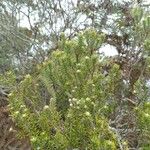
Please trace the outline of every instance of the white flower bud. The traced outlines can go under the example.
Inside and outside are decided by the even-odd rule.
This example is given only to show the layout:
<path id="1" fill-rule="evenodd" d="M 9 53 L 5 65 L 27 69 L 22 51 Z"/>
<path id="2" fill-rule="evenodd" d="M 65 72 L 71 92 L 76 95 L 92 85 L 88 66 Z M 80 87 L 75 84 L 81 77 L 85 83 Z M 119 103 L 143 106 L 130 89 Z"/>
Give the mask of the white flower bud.
<path id="1" fill-rule="evenodd" d="M 90 101 L 90 98 L 88 97 L 87 96 L 86 101 Z"/>
<path id="2" fill-rule="evenodd" d="M 78 62 L 77 67 L 80 67 L 82 65 L 79 63 Z"/>
<path id="3" fill-rule="evenodd" d="M 27 112 L 29 110 L 26 108 L 22 111 Z"/>
<path id="4" fill-rule="evenodd" d="M 93 102 L 90 103 L 95 107 L 95 103 Z"/>
<path id="5" fill-rule="evenodd" d="M 147 113 L 143 114 L 146 116 L 144 117 L 150 117 L 150 115 Z"/>
<path id="6" fill-rule="evenodd" d="M 87 56 L 85 56 L 85 59 L 87 60 L 91 59 Z"/>
<path id="7" fill-rule="evenodd" d="M 43 109 L 45 110 L 50 108 L 49 107 L 48 105 L 47 105 L 45 105 Z"/>
<path id="8" fill-rule="evenodd" d="M 31 139 L 31 142 L 35 142 L 36 140 L 35 136 L 34 138 L 33 136 Z"/>
<path id="9" fill-rule="evenodd" d="M 128 146 L 127 142 L 124 141 L 122 144 L 126 146 L 127 144 Z"/>
<path id="10" fill-rule="evenodd" d="M 11 97 L 12 95 L 12 93 L 8 94 L 8 97 Z"/>
<path id="11" fill-rule="evenodd" d="M 14 128 L 10 127 L 9 132 L 13 131 L 13 129 Z"/>
<path id="12" fill-rule="evenodd" d="M 22 116 L 24 119 L 27 115 L 28 114 L 23 114 Z"/>
<path id="13" fill-rule="evenodd" d="M 21 105 L 20 108 L 25 108 L 25 105 Z"/>
<path id="14" fill-rule="evenodd" d="M 72 101 L 76 102 L 78 100 L 75 98 L 73 98 Z"/>
<path id="15" fill-rule="evenodd" d="M 133 93 L 136 94 L 136 90 L 134 90 Z"/>
<path id="16" fill-rule="evenodd" d="M 53 98 L 49 99 L 52 101 L 55 99 Z"/>
<path id="17" fill-rule="evenodd" d="M 78 106 L 80 103 L 79 99 L 76 103 Z"/>
<path id="18" fill-rule="evenodd" d="M 89 117 L 91 116 L 90 112 L 85 112 L 85 114 L 88 118 Z"/>
<path id="19" fill-rule="evenodd" d="M 110 145 L 114 144 L 111 142 L 113 141 L 108 140 L 107 139 L 107 144 Z"/>
<path id="20" fill-rule="evenodd" d="M 87 105 L 84 105 L 84 108 L 87 109 Z"/>
<path id="21" fill-rule="evenodd" d="M 17 111 L 16 110 L 15 115 L 18 115 L 19 113 L 19 111 Z"/>
<path id="22" fill-rule="evenodd" d="M 73 94 L 75 91 L 76 90 L 72 90 Z"/>
<path id="23" fill-rule="evenodd" d="M 31 78 L 31 76 L 32 75 L 28 74 L 24 77 L 27 78 Z"/>
<path id="24" fill-rule="evenodd" d="M 104 109 L 107 109 L 109 107 L 106 105 L 105 104 Z"/>
<path id="25" fill-rule="evenodd" d="M 95 87 L 95 84 L 92 84 L 93 87 Z"/>
<path id="26" fill-rule="evenodd" d="M 80 73 L 81 73 L 81 70 L 78 70 L 75 72 Z"/>

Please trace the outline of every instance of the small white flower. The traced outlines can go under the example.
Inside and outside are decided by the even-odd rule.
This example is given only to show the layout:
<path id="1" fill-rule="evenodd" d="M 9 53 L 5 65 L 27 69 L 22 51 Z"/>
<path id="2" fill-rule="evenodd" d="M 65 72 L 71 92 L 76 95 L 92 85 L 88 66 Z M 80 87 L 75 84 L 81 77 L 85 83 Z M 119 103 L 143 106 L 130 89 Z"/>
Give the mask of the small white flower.
<path id="1" fill-rule="evenodd" d="M 45 135 L 45 132 L 42 132 L 41 135 Z"/>
<path id="2" fill-rule="evenodd" d="M 95 107 L 95 103 L 93 102 L 90 103 Z"/>
<path id="3" fill-rule="evenodd" d="M 85 112 L 85 114 L 88 118 L 89 117 L 91 116 L 90 112 Z"/>
<path id="4" fill-rule="evenodd" d="M 7 96 L 10 97 L 12 96 L 12 93 L 11 93 Z"/>
<path id="5" fill-rule="evenodd" d="M 80 73 L 81 73 L 81 70 L 78 70 L 75 72 Z"/>
<path id="6" fill-rule="evenodd" d="M 82 65 L 79 63 L 78 62 L 77 67 L 80 67 Z"/>
<path id="7" fill-rule="evenodd" d="M 77 89 L 77 86 L 75 86 L 74 89 Z"/>
<path id="8" fill-rule="evenodd" d="M 45 110 L 50 108 L 49 107 L 48 105 L 47 105 L 45 105 L 43 109 Z"/>
<path id="9" fill-rule="evenodd" d="M 128 145 L 127 142 L 124 141 L 122 144 L 124 145 Z"/>
<path id="10" fill-rule="evenodd" d="M 90 98 L 88 97 L 87 96 L 86 101 L 90 101 Z"/>
<path id="11" fill-rule="evenodd" d="M 35 136 L 34 138 L 33 136 L 31 139 L 31 142 L 35 142 L 36 140 Z"/>
<path id="12" fill-rule="evenodd" d="M 136 93 L 136 90 L 134 90 L 133 93 Z"/>
<path id="13" fill-rule="evenodd" d="M 107 144 L 110 145 L 114 144 L 111 142 L 113 141 L 108 140 L 107 139 Z"/>
<path id="14" fill-rule="evenodd" d="M 27 112 L 29 110 L 26 108 L 22 111 Z"/>
<path id="15" fill-rule="evenodd" d="M 10 127 L 9 132 L 13 131 L 13 129 L 14 128 Z"/>
<path id="16" fill-rule="evenodd" d="M 150 117 L 150 115 L 147 113 L 143 114 L 146 116 L 144 117 Z"/>
<path id="17" fill-rule="evenodd" d="M 24 77 L 27 78 L 31 78 L 31 76 L 32 75 L 28 74 Z"/>
<path id="18" fill-rule="evenodd" d="M 27 115 L 28 114 L 23 114 L 22 116 L 24 119 Z"/>
<path id="19" fill-rule="evenodd" d="M 75 98 L 73 98 L 72 101 L 76 102 L 78 100 Z"/>
<path id="20" fill-rule="evenodd" d="M 16 110 L 15 115 L 18 115 L 19 113 L 19 111 L 17 111 Z"/>
<path id="21" fill-rule="evenodd" d="M 76 103 L 78 106 L 80 104 L 80 100 L 79 99 Z"/>
<path id="22" fill-rule="evenodd" d="M 55 99 L 53 98 L 49 99 L 52 101 Z"/>
<path id="23" fill-rule="evenodd" d="M 26 105 L 21 105 L 20 108 L 24 108 L 25 106 Z"/>
<path id="24" fill-rule="evenodd" d="M 107 109 L 109 107 L 106 105 L 105 104 L 104 109 Z"/>
<path id="25" fill-rule="evenodd" d="M 95 87 L 95 84 L 92 84 L 93 87 Z"/>
<path id="26" fill-rule="evenodd" d="M 87 105 L 84 105 L 84 108 L 87 109 Z"/>
<path id="27" fill-rule="evenodd" d="M 73 101 L 71 100 L 73 99 L 69 99 L 69 102 Z"/>
<path id="28" fill-rule="evenodd" d="M 74 106 L 72 105 L 74 104 L 70 103 L 70 107 Z"/>
<path id="29" fill-rule="evenodd" d="M 91 59 L 87 56 L 85 56 L 85 59 L 87 60 Z"/>

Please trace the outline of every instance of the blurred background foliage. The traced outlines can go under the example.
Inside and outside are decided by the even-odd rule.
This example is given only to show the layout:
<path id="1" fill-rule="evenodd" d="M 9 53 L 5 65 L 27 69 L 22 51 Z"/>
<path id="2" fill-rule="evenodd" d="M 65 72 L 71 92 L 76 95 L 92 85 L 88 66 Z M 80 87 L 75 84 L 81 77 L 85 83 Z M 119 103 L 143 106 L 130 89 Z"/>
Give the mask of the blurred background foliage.
<path id="1" fill-rule="evenodd" d="M 140 1 L 98 0 L 92 1 L 78 0 L 74 1 L 70 0 L 54 0 L 50 1 L 44 0 L 25 0 L 27 1 L 13 0 L 11 1 L 1 0 L 0 6 L 0 93 L 5 88 L 9 88 L 11 92 L 9 96 L 9 107 L 12 117 L 20 129 L 19 135 L 22 137 L 29 137 L 33 149 L 91 149 L 95 150 L 108 149 L 119 149 L 123 150 L 130 149 L 139 149 L 148 150 L 150 147 L 149 127 L 150 121 L 150 86 L 150 18 L 149 14 L 150 8 L 150 4 L 146 1 Z M 107 56 L 101 52 L 101 48 L 108 45 L 111 46 L 117 51 L 117 55 L 113 56 Z M 111 49 L 104 49 L 111 52 Z"/>

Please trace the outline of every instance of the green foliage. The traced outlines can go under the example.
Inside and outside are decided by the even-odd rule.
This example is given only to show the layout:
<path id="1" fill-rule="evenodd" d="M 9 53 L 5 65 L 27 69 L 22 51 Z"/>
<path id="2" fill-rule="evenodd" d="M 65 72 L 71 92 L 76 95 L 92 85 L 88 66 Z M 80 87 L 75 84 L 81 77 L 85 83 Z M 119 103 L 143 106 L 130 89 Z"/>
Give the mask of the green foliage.
<path id="1" fill-rule="evenodd" d="M 11 87 L 16 85 L 16 76 L 14 72 L 12 71 L 8 71 L 3 74 L 0 74 L 0 85 L 8 87 Z"/>
<path id="2" fill-rule="evenodd" d="M 96 150 L 101 149 L 110 150 L 108 149 L 117 150 L 117 143 L 114 134 L 110 131 L 107 117 L 110 113 L 113 105 L 107 105 L 110 103 L 114 103 L 110 96 L 113 96 L 117 85 L 112 78 L 116 77 L 116 81 L 120 78 L 120 74 L 118 66 L 114 65 L 111 70 L 109 76 L 105 77 L 102 73 L 102 68 L 103 64 L 100 59 L 96 51 L 103 42 L 104 36 L 98 34 L 93 30 L 89 30 L 81 34 L 75 39 L 70 41 L 64 38 L 60 43 L 60 49 L 52 53 L 51 57 L 46 61 L 42 65 L 38 66 L 38 74 L 32 76 L 28 75 L 25 78 L 15 90 L 9 95 L 10 101 L 9 105 L 11 110 L 12 116 L 15 120 L 18 126 L 22 129 L 21 136 L 28 136 L 34 149 L 54 149 L 58 150 L 73 149 L 90 149 Z M 46 105 L 40 91 L 42 84 L 49 94 L 49 103 Z"/>
<path id="3" fill-rule="evenodd" d="M 142 101 L 141 105 L 140 105 L 137 107 L 135 107 L 136 116 L 138 121 L 138 126 L 141 133 L 142 131 L 142 134 L 140 136 L 140 143 L 141 145 L 139 146 L 143 147 L 144 150 L 146 150 L 150 148 L 150 135 L 149 137 L 150 133 L 150 104 L 149 100 L 147 101 L 150 97 L 149 96 L 149 89 L 144 82 L 139 80 L 136 84 L 136 89 L 135 87 L 137 98 L 138 98 Z M 143 91 L 142 92 L 142 93 L 139 92 Z"/>
<path id="4" fill-rule="evenodd" d="M 33 149 L 67 150 L 76 149 L 102 150 L 117 149 L 150 149 L 150 127 L 150 107 L 149 102 L 150 96 L 150 89 L 148 84 L 150 77 L 150 25 L 149 8 L 141 1 L 117 1 L 110 0 L 108 5 L 106 1 L 91 1 L 79 0 L 77 4 L 59 0 L 49 1 L 45 0 L 39 1 L 35 4 L 34 1 L 19 1 L 21 0 L 10 1 L 2 0 L 1 4 L 0 27 L 1 31 L 0 46 L 0 84 L 2 87 L 0 92 L 4 95 L 5 87 L 14 87 L 10 96 L 9 106 L 11 114 L 17 125 L 21 130 L 19 136 L 26 136 L 30 138 Z M 103 57 L 96 52 L 103 45 L 108 44 L 114 46 L 118 53 L 117 57 Z M 13 67 L 17 74 L 26 75 L 19 85 L 16 84 L 16 75 L 12 72 L 6 72 Z M 27 17 L 31 28 L 19 27 L 22 15 Z M 93 28 L 77 35 L 77 33 L 89 27 Z M 43 61 L 43 64 L 38 65 L 37 70 L 35 66 Z M 47 59 L 47 53 L 51 55 Z M 13 15 L 20 16 L 18 19 Z M 32 72 L 32 75 L 26 74 Z M 81 21 L 85 18 L 84 23 Z M 101 34 L 97 33 L 104 33 L 107 35 Z"/>
<path id="5" fill-rule="evenodd" d="M 150 135 L 149 137 L 150 133 L 150 102 L 145 102 L 142 106 L 135 108 L 135 109 L 137 113 L 138 121 L 138 125 L 140 129 L 140 130 L 143 134 L 140 136 L 140 140 L 141 148 L 142 146 L 144 150 L 146 150 L 150 148 Z"/>
<path id="6" fill-rule="evenodd" d="M 143 10 L 141 7 L 136 7 L 132 9 L 131 14 L 134 18 L 135 19 L 135 23 L 139 23 L 141 20 L 143 16 L 144 11 Z"/>
<path id="7" fill-rule="evenodd" d="M 124 90 L 129 90 L 126 84 L 125 88 L 122 78 L 122 73 L 119 65 L 114 62 L 109 61 L 105 58 L 102 58 L 101 55 L 97 54 L 97 51 L 105 39 L 105 35 L 98 34 L 92 29 L 79 34 L 78 36 L 71 40 L 69 40 L 62 34 L 58 49 L 52 53 L 50 57 L 41 64 L 37 66 L 37 71 L 32 76 L 28 74 L 13 91 L 9 96 L 9 105 L 11 112 L 13 118 L 20 129 L 20 136 L 25 136 L 29 137 L 33 148 L 36 149 L 46 149 L 50 150 L 54 149 L 59 150 L 79 149 L 100 150 L 110 150 L 108 149 L 117 150 L 121 143 L 128 150 L 128 141 L 123 139 L 119 142 L 118 138 L 118 133 L 114 132 L 109 123 L 110 117 L 117 109 L 121 93 L 125 96 L 130 92 Z M 134 104 L 135 108 L 128 104 L 124 104 L 124 108 L 132 109 L 129 111 L 135 114 L 137 122 L 136 127 L 141 134 L 139 136 L 139 147 L 145 149 L 149 149 L 150 113 L 150 106 L 148 101 L 149 97 L 149 88 L 145 79 L 141 77 L 134 85 L 134 94 L 139 104 Z M 149 73 L 149 57 L 146 58 L 146 72 Z M 108 74 L 103 73 L 106 66 L 109 66 Z"/>
<path id="8" fill-rule="evenodd" d="M 65 146 L 65 138 L 61 132 L 61 125 L 60 116 L 56 109 L 55 104 L 55 100 L 51 98 L 51 100 L 50 104 L 43 107 L 42 106 L 40 102 L 40 98 L 41 98 L 39 94 L 40 92 L 38 88 L 38 86 L 30 75 L 27 75 L 23 81 L 21 82 L 19 86 L 14 92 L 9 95 L 10 99 L 10 103 L 9 106 L 12 113 L 12 116 L 15 120 L 17 124 L 20 128 L 21 129 L 20 136 L 27 136 L 29 137 L 33 147 L 36 149 L 40 148 L 41 149 L 60 149 Z"/>

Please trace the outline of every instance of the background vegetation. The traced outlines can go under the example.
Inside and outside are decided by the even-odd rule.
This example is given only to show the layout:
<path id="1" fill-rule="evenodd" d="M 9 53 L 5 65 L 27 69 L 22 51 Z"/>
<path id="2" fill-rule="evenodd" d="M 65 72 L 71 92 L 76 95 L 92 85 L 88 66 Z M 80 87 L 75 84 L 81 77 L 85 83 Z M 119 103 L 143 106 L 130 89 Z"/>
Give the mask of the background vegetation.
<path id="1" fill-rule="evenodd" d="M 32 148 L 41 150 L 45 149 L 50 150 L 71 150 L 75 149 L 84 150 L 118 150 L 139 149 L 146 150 L 150 150 L 150 89 L 149 85 L 150 71 L 150 27 L 149 4 L 143 1 L 121 1 L 101 0 L 89 1 L 81 0 L 73 1 L 69 0 L 65 1 L 55 0 L 50 1 L 44 0 L 31 1 L 31 0 L 22 1 L 18 0 L 6 1 L 4 0 L 0 2 L 0 35 L 0 95 L 8 96 L 4 89 L 9 89 L 8 104 L 7 108 L 10 110 L 10 115 L 19 131 L 18 136 L 29 140 Z M 118 55 L 112 56 L 105 56 L 99 49 L 106 45 L 112 45 L 116 50 Z M 28 23 L 25 28 L 22 23 L 22 16 Z M 105 50 L 110 52 L 110 49 Z"/>

